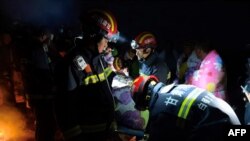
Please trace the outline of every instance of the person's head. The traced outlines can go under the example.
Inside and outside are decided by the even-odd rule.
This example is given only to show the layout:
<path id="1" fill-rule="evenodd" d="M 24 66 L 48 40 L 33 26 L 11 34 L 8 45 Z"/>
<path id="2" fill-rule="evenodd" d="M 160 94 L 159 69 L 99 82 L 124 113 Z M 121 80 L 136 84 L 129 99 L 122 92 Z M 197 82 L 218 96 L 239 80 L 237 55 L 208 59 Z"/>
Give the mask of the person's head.
<path id="1" fill-rule="evenodd" d="M 157 46 L 156 38 L 155 37 L 152 33 L 148 32 L 143 32 L 136 36 L 136 37 L 131 43 L 131 47 L 136 50 L 136 55 L 138 59 L 138 60 L 142 60 L 147 58 L 153 51 L 154 53 L 154 51 Z"/>
<path id="2" fill-rule="evenodd" d="M 209 41 L 205 40 L 203 41 L 197 41 L 195 45 L 195 52 L 198 58 L 202 60 L 206 57 L 206 56 L 211 50 L 211 45 Z"/>
<path id="3" fill-rule="evenodd" d="M 37 39 L 42 43 L 43 43 L 49 40 L 50 38 L 51 33 L 50 32 L 48 28 L 44 26 L 39 26 L 41 27 L 35 27 L 33 32 L 33 36 Z"/>
<path id="4" fill-rule="evenodd" d="M 94 9 L 95 10 L 88 11 L 86 15 L 82 17 L 81 18 L 83 34 L 95 44 L 94 47 L 95 50 L 97 46 L 97 50 L 100 54 L 101 53 L 108 47 L 108 42 L 115 42 L 118 40 L 119 36 L 119 32 L 117 28 L 117 23 L 115 18 L 111 12 L 109 11 Z"/>

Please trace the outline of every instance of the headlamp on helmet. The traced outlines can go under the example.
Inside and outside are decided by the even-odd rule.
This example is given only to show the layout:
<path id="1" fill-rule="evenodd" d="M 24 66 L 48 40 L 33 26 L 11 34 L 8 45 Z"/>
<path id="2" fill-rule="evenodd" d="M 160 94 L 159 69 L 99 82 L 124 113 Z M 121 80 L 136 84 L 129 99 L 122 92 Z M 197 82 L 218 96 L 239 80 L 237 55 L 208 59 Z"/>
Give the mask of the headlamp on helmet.
<path id="1" fill-rule="evenodd" d="M 135 39 L 131 41 L 131 45 L 132 49 L 148 48 L 156 48 L 157 44 L 155 36 L 153 34 L 149 32 L 144 32 L 140 33 L 139 35 L 137 35 Z"/>
<path id="2" fill-rule="evenodd" d="M 92 33 L 97 34 L 99 34 L 106 38 L 110 42 L 116 42 L 119 38 L 119 34 L 120 34 L 117 28 L 117 23 L 115 18 L 111 12 L 110 11 L 95 9 L 88 12 L 87 20 L 85 21 L 89 22 L 88 26 L 86 28 L 87 30 L 91 30 L 93 27 L 93 29 Z"/>
<path id="3" fill-rule="evenodd" d="M 116 34 L 110 35 L 108 34 L 104 36 L 107 40 L 108 39 L 109 42 L 111 42 L 115 43 L 119 40 L 120 34 L 119 30 Z"/>
<path id="4" fill-rule="evenodd" d="M 135 40 L 133 40 L 132 39 L 131 44 L 132 49 L 138 49 L 139 47 L 139 46 Z"/>

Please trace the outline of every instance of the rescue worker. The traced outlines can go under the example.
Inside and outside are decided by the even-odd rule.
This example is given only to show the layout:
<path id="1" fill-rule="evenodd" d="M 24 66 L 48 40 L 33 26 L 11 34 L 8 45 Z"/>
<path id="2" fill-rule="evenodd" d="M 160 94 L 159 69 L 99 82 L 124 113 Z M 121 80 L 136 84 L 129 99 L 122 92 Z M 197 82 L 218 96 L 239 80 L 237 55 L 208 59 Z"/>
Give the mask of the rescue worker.
<path id="1" fill-rule="evenodd" d="M 171 74 L 169 69 L 167 65 L 163 60 L 159 58 L 159 55 L 156 50 L 157 44 L 155 36 L 152 33 L 148 32 L 143 32 L 136 36 L 136 37 L 131 43 L 131 47 L 136 50 L 136 55 L 139 61 L 139 74 L 148 76 L 149 75 L 154 75 L 158 78 L 160 82 L 167 83 L 170 79 Z"/>
<path id="2" fill-rule="evenodd" d="M 131 47 L 136 50 L 136 55 L 139 62 L 139 74 L 140 76 L 144 76 L 155 75 L 159 80 L 160 81 L 164 83 L 168 83 L 170 80 L 171 73 L 166 63 L 163 59 L 160 58 L 158 53 L 156 50 L 157 44 L 155 36 L 152 33 L 148 32 L 142 32 L 136 36 L 134 40 L 131 41 Z M 142 111 L 140 111 L 140 114 L 144 120 L 144 126 L 148 124 L 149 111 L 146 109 Z M 145 126 L 144 130 L 146 128 Z"/>
<path id="3" fill-rule="evenodd" d="M 135 102 L 135 106 L 138 110 L 142 110 L 149 109 L 150 113 L 148 128 L 149 137 L 149 141 L 164 141 L 168 139 L 183 140 L 188 140 L 192 141 L 197 140 L 223 140 L 225 136 L 229 132 L 225 131 L 229 125 L 239 125 L 241 124 L 236 114 L 230 105 L 223 100 L 214 96 L 212 93 L 191 85 L 187 85 L 183 84 L 177 85 L 173 84 L 169 85 L 159 82 L 155 76 L 140 76 L 134 81 L 132 89 L 133 98 Z"/>
<path id="4" fill-rule="evenodd" d="M 56 104 L 56 113 L 59 125 L 66 141 L 89 141 L 93 140 L 103 141 L 107 139 L 111 130 L 111 126 L 114 119 L 114 100 L 112 94 L 112 90 L 111 83 L 115 74 L 104 59 L 105 50 L 108 48 L 108 42 L 115 42 L 118 38 L 118 32 L 116 20 L 112 13 L 108 11 L 95 9 L 87 12 L 86 14 L 81 17 L 82 28 L 83 35 L 82 40 L 76 41 L 76 47 L 66 54 L 58 64 L 56 68 L 56 77 L 59 93 Z"/>
<path id="5" fill-rule="evenodd" d="M 24 75 L 24 83 L 27 93 L 28 107 L 30 107 L 34 113 L 35 117 L 35 141 L 54 141 L 56 130 L 56 122 L 54 114 L 54 105 L 55 91 L 56 93 L 55 86 L 53 72 L 51 65 L 51 61 L 49 53 L 49 46 L 48 42 L 50 34 L 48 30 L 44 27 L 39 27 L 34 30 L 34 34 L 32 38 L 29 43 L 29 49 L 26 58 L 29 61 L 25 64 Z"/>

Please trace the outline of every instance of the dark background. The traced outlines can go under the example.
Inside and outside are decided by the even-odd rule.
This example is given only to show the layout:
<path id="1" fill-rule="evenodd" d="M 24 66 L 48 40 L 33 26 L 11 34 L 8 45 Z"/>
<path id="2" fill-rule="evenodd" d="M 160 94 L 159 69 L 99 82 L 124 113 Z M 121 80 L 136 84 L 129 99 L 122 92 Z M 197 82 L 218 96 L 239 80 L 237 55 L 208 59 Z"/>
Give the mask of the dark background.
<path id="1" fill-rule="evenodd" d="M 250 55 L 248 43 L 250 43 L 250 4 L 246 1 L 200 1 L 186 1 L 140 0 L 65 0 L 1 0 L 0 9 L 1 27 L 7 27 L 12 21 L 17 21 L 35 25 L 45 25 L 52 28 L 56 28 L 62 25 L 78 26 L 79 22 L 78 18 L 81 12 L 94 8 L 101 8 L 108 9 L 115 14 L 118 24 L 118 28 L 123 38 L 128 41 L 136 36 L 139 32 L 146 31 L 153 32 L 156 36 L 160 47 L 165 50 L 169 51 L 174 47 L 180 47 L 183 40 L 193 40 L 201 38 L 207 38 L 212 41 L 224 60 L 228 74 L 228 90 L 231 98 L 230 102 L 240 110 L 244 109 L 242 98 L 243 94 L 241 93 L 240 84 L 242 84 L 244 79 L 245 67 L 244 65 L 246 57 Z"/>
<path id="2" fill-rule="evenodd" d="M 249 2 L 245 2 L 229 1 L 225 2 L 221 1 L 180 1 L 146 0 L 65 0 L 1 0 L 1 17 L 14 20 L 18 20 L 39 25 L 45 24 L 54 27 L 63 24 L 78 24 L 78 19 L 80 12 L 93 8 L 100 7 L 110 9 L 117 18 L 119 31 L 128 38 L 132 38 L 139 32 L 147 30 L 153 32 L 157 35 L 159 43 L 163 45 L 170 42 L 175 42 L 206 36 L 218 42 L 224 44 L 225 49 L 236 48 L 242 47 L 249 42 L 250 20 L 250 7 Z"/>

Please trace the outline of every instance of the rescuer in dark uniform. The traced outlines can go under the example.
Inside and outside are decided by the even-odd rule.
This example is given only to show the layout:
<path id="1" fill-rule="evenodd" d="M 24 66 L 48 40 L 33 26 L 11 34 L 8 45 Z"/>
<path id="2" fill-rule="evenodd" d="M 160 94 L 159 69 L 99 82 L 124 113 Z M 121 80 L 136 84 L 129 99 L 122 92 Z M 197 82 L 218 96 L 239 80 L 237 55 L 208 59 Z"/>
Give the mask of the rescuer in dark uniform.
<path id="1" fill-rule="evenodd" d="M 25 64 L 24 77 L 25 87 L 27 91 L 27 99 L 31 108 L 35 115 L 36 141 L 54 141 L 56 130 L 56 121 L 54 111 L 54 102 L 56 90 L 55 89 L 55 85 L 53 72 L 51 64 L 52 62 L 50 54 L 50 49 L 49 45 L 50 35 L 49 31 L 44 27 L 34 28 L 34 33 L 32 38 L 29 43 L 29 48 L 26 54 L 27 63 Z"/>
<path id="2" fill-rule="evenodd" d="M 160 60 L 158 52 L 156 51 L 157 45 L 156 39 L 154 35 L 152 33 L 148 32 L 143 32 L 136 36 L 136 37 L 131 43 L 131 47 L 136 50 L 136 55 L 139 61 L 139 74 L 148 76 L 149 75 L 154 75 L 158 78 L 160 82 L 166 83 L 169 82 L 171 74 L 169 69 L 165 61 L 161 59 Z"/>
<path id="3" fill-rule="evenodd" d="M 221 99 L 217 98 L 209 92 L 191 85 L 166 85 L 158 81 L 155 76 L 139 76 L 134 82 L 132 90 L 133 98 L 135 102 L 135 107 L 139 110 L 143 110 L 148 109 L 150 113 L 148 128 L 149 137 L 149 141 L 164 141 L 168 139 L 185 140 L 193 141 L 196 140 L 224 140 L 226 130 L 228 125 L 239 125 L 241 124 L 236 114 L 229 104 Z"/>
<path id="4" fill-rule="evenodd" d="M 104 58 L 105 51 L 108 46 L 108 42 L 116 41 L 118 37 L 119 33 L 117 29 L 117 23 L 113 15 L 109 11 L 97 10 L 92 10 L 81 18 L 83 34 L 80 40 L 76 41 L 76 47 L 68 53 L 56 67 L 56 78 L 59 92 L 56 107 L 57 119 L 66 141 L 87 141 L 94 140 L 103 141 L 108 138 L 111 126 L 114 119 L 114 101 L 112 93 L 111 83 L 115 74 L 105 61 Z"/>

